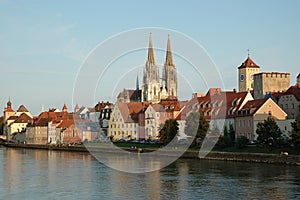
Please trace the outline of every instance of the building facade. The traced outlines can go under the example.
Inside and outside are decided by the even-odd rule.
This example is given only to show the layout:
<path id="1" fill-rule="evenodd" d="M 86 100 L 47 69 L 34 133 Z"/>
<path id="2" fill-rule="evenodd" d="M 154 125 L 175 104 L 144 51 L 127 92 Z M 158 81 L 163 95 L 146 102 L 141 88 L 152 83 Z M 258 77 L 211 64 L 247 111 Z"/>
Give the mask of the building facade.
<path id="1" fill-rule="evenodd" d="M 235 118 L 235 124 L 236 138 L 243 136 L 247 137 L 250 140 L 256 140 L 257 138 L 256 130 L 258 122 L 263 122 L 263 120 L 267 119 L 268 116 L 271 115 L 278 121 L 282 121 L 286 120 L 287 114 L 270 98 L 266 99 L 258 99 L 249 101 L 236 113 Z"/>
<path id="2" fill-rule="evenodd" d="M 298 115 L 300 112 L 300 84 L 295 84 L 297 85 L 292 86 L 284 93 L 279 97 L 278 104 L 287 114 L 287 118 L 290 119 L 296 119 Z"/>

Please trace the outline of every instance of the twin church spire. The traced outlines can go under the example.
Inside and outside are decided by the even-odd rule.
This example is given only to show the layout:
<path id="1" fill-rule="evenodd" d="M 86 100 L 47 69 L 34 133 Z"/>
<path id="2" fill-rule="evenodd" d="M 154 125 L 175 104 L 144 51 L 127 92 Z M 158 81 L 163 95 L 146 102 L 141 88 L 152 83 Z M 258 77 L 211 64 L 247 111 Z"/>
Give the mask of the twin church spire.
<path id="1" fill-rule="evenodd" d="M 150 33 L 149 42 L 148 53 L 148 57 L 145 66 L 143 76 L 142 97 L 142 101 L 152 102 L 153 103 L 157 103 L 162 100 L 171 99 L 177 99 L 177 75 L 176 68 L 173 62 L 172 53 L 171 49 L 170 36 L 168 35 L 167 45 L 166 58 L 162 71 L 162 78 L 160 78 L 159 73 L 159 69 L 155 61 L 153 45 L 152 38 L 152 33 Z M 160 79 L 162 80 L 160 83 Z"/>

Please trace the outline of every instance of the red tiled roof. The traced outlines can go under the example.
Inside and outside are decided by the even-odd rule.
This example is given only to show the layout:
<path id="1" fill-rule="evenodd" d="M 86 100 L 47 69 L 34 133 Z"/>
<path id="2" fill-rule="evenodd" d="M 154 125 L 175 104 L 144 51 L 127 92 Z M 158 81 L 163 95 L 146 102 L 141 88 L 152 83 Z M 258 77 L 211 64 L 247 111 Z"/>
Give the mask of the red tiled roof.
<path id="1" fill-rule="evenodd" d="M 99 101 L 95 106 L 96 107 L 94 107 L 96 112 L 98 112 L 106 107 L 112 108 L 110 107 L 112 107 L 112 103 L 108 102 L 103 102 L 102 100 L 101 104 Z"/>
<path id="2" fill-rule="evenodd" d="M 3 110 L 6 112 L 14 112 L 14 111 L 11 107 L 7 107 Z"/>
<path id="3" fill-rule="evenodd" d="M 207 96 L 196 97 L 192 99 L 187 103 L 186 104 L 180 115 L 178 115 L 177 119 L 185 119 L 189 113 L 193 111 L 197 111 L 202 110 L 200 111 L 204 112 L 206 118 L 210 120 L 212 116 L 214 119 L 219 118 L 227 118 L 234 117 L 236 111 L 241 108 L 242 104 L 247 96 L 248 92 L 221 91 L 221 89 L 212 89 L 205 95 Z M 228 112 L 228 111 L 232 111 L 233 112 Z"/>
<path id="4" fill-rule="evenodd" d="M 237 68 L 239 69 L 246 68 L 250 67 L 248 68 L 261 68 L 259 66 L 252 61 L 252 58 L 251 60 L 249 56 L 241 65 L 241 66 Z"/>
<path id="5" fill-rule="evenodd" d="M 124 121 L 125 122 L 132 123 L 136 123 L 138 119 L 137 114 L 138 114 L 144 110 L 148 107 L 149 103 L 139 102 L 118 102 L 116 105 L 119 109 L 121 113 L 122 117 Z"/>
<path id="6" fill-rule="evenodd" d="M 24 113 L 23 113 L 16 119 L 17 120 L 13 122 L 16 123 L 29 123 L 27 122 L 32 121 L 32 118 L 26 114 Z"/>
<path id="7" fill-rule="evenodd" d="M 247 102 L 242 108 L 239 112 L 238 110 L 238 116 L 247 116 L 255 114 L 255 112 L 269 99 L 255 99 L 257 100 L 252 100 Z M 249 110 L 248 111 L 248 112 L 245 111 Z"/>

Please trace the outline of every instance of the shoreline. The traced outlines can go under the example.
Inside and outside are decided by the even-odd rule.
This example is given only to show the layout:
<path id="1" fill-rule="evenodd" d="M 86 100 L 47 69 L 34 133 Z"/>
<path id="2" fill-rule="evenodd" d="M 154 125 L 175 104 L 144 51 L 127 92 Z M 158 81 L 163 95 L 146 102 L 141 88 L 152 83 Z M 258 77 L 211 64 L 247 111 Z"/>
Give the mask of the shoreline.
<path id="1" fill-rule="evenodd" d="M 194 159 L 215 160 L 227 161 L 242 162 L 263 163 L 274 164 L 278 164 L 291 165 L 300 166 L 300 155 L 279 155 L 275 154 L 253 153 L 248 153 L 226 152 L 210 152 L 203 158 L 199 158 L 199 151 L 194 151 L 188 150 L 184 152 L 180 158 Z M 9 148 L 18 148 L 48 150 L 59 151 L 80 152 L 84 152 L 89 153 L 88 149 L 84 146 L 74 146 L 58 147 L 49 145 L 27 144 L 2 144 L 2 146 Z M 141 149 L 136 149 L 124 148 L 127 152 L 144 153 L 154 151 L 154 149 L 143 149 L 141 152 Z M 101 150 L 105 150 L 110 153 L 113 153 L 109 147 L 101 147 Z M 170 157 L 170 154 L 166 155 Z"/>

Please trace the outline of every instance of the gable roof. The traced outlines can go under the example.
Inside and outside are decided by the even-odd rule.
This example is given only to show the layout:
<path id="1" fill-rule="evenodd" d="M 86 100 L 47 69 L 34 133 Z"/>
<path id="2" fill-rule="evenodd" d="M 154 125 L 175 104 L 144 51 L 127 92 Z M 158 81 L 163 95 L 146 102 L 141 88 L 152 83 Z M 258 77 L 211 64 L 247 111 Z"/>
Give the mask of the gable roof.
<path id="1" fill-rule="evenodd" d="M 56 127 L 59 128 L 67 128 L 76 123 L 75 122 L 74 120 L 70 120 L 66 119 L 67 120 L 62 120 L 62 122 Z"/>
<path id="2" fill-rule="evenodd" d="M 11 116 L 6 120 L 16 120 L 18 117 L 19 116 Z"/>
<path id="3" fill-rule="evenodd" d="M 254 63 L 252 59 L 251 60 L 249 56 L 241 65 L 242 66 L 238 67 L 238 69 L 247 68 L 261 68 L 255 63 Z"/>
<path id="4" fill-rule="evenodd" d="M 296 84 L 295 86 L 291 86 L 283 95 L 294 95 L 297 100 L 300 101 L 300 86 L 299 88 Z"/>
<path id="5" fill-rule="evenodd" d="M 24 105 L 22 105 L 18 108 L 17 112 L 29 112 Z"/>
<path id="6" fill-rule="evenodd" d="M 126 100 L 128 97 L 130 101 L 136 101 L 141 99 L 141 90 L 140 90 L 124 89 L 123 91 L 118 94 L 117 99 L 124 99 L 126 95 Z"/>
<path id="7" fill-rule="evenodd" d="M 16 123 L 27 123 L 33 119 L 25 113 L 23 113 L 13 122 Z"/>
<path id="8" fill-rule="evenodd" d="M 215 119 L 227 118 L 234 117 L 236 112 L 242 107 L 245 102 L 247 95 L 251 95 L 250 93 L 246 92 L 223 91 L 219 88 L 211 88 L 205 96 L 195 97 L 185 104 L 184 108 L 181 112 L 176 118 L 181 120 L 185 119 L 190 112 L 197 111 L 201 110 L 205 116 L 208 120 L 212 118 Z"/>
<path id="9" fill-rule="evenodd" d="M 251 100 L 246 103 L 242 108 L 240 111 L 241 112 L 245 111 L 246 110 L 250 110 L 250 113 L 248 114 L 252 114 L 251 115 L 255 113 L 268 99 L 254 99 L 256 100 Z"/>
<path id="10" fill-rule="evenodd" d="M 138 121 L 138 114 L 145 111 L 144 110 L 149 106 L 149 103 L 139 102 L 118 102 L 115 106 L 119 108 L 121 114 L 124 121 L 124 122 L 129 123 L 137 123 Z"/>

